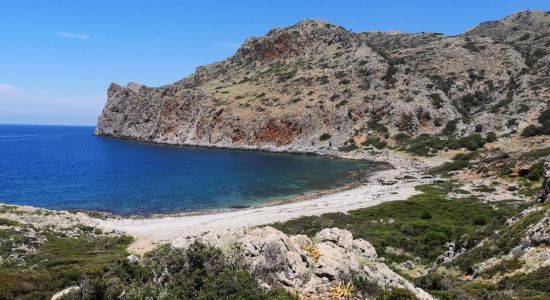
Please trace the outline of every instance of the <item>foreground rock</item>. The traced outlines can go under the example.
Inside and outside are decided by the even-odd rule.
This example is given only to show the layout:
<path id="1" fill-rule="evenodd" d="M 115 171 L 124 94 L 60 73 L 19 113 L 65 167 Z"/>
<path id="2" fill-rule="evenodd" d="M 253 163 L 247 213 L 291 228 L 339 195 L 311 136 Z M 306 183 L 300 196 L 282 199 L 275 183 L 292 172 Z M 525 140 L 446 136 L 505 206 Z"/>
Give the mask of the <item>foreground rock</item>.
<path id="1" fill-rule="evenodd" d="M 353 283 L 354 279 L 361 278 L 370 284 L 386 290 L 397 288 L 409 290 L 420 299 L 433 299 L 430 295 L 422 290 L 415 287 L 408 281 L 391 270 L 379 259 L 373 246 L 365 240 L 359 239 L 354 239 L 349 231 L 336 228 L 328 228 L 323 230 L 311 239 L 304 235 L 289 236 L 271 227 L 263 227 L 248 231 L 242 230 L 231 235 L 219 234 L 208 234 L 181 238 L 173 243 L 173 247 L 186 247 L 196 240 L 218 247 L 227 248 L 231 245 L 239 244 L 246 258 L 249 262 L 252 273 L 265 287 L 283 287 L 306 296 L 322 299 L 330 296 L 332 289 L 339 284 Z M 359 285 L 353 288 L 360 290 Z"/>

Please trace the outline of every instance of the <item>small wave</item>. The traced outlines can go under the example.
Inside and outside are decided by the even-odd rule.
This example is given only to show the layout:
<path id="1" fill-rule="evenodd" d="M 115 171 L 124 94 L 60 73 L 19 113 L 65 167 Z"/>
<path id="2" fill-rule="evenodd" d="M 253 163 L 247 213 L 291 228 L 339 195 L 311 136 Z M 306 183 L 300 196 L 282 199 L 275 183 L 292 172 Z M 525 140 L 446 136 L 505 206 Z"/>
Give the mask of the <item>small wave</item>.
<path id="1" fill-rule="evenodd" d="M 38 134 L 36 135 L 24 135 L 4 136 L 0 136 L 0 142 L 22 141 L 29 140 L 37 140 L 48 139 L 59 138 L 63 136 L 61 135 L 50 135 Z"/>

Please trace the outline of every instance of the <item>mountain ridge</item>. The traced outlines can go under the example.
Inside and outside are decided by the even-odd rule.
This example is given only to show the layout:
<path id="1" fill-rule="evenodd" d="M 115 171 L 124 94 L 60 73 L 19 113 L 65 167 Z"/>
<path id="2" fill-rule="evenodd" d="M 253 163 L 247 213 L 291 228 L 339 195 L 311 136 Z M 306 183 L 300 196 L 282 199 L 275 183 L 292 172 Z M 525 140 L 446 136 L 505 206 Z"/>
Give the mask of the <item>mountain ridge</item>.
<path id="1" fill-rule="evenodd" d="M 381 141 L 391 146 L 396 145 L 392 138 L 402 133 L 412 137 L 422 134 L 463 137 L 477 133 L 486 136 L 489 132 L 498 136 L 509 135 L 520 138 L 524 128 L 537 123 L 537 117 L 547 106 L 550 99 L 547 81 L 549 83 L 550 13 L 541 11 L 527 11 L 511 15 L 499 21 L 486 22 L 457 36 L 447 36 L 435 33 L 356 33 L 320 20 L 305 20 L 289 27 L 271 30 L 265 36 L 248 38 L 231 58 L 198 68 L 195 73 L 171 85 L 154 88 L 132 83 L 125 88 L 115 84 L 109 86 L 107 103 L 99 119 L 96 134 L 160 143 L 263 149 L 277 151 L 317 152 L 359 148 L 370 141 Z M 512 40 L 502 40 L 502 36 L 511 36 Z"/>

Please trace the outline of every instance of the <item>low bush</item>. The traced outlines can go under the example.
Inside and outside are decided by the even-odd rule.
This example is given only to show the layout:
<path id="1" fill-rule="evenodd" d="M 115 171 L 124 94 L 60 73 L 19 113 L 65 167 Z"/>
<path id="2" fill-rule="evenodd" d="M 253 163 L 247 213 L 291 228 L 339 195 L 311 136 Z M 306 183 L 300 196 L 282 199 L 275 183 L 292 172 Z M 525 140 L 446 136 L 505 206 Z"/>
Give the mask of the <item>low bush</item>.
<path id="1" fill-rule="evenodd" d="M 414 138 L 400 137 L 400 140 L 396 140 L 402 149 L 410 153 L 421 156 L 427 156 L 435 153 L 440 150 L 449 149 L 458 149 L 465 148 L 469 150 L 476 150 L 484 146 L 487 140 L 479 134 L 474 134 L 460 138 L 443 138 L 426 134 L 422 134 Z"/>
<path id="2" fill-rule="evenodd" d="M 447 176 L 451 172 L 461 170 L 466 168 L 470 166 L 470 161 L 478 156 L 478 152 L 472 152 L 468 153 L 462 154 L 457 154 L 453 159 L 453 161 L 444 163 L 443 165 L 432 168 L 427 171 L 428 174 L 436 175 L 440 175 Z"/>
<path id="3" fill-rule="evenodd" d="M 261 287 L 249 271 L 242 255 L 224 255 L 219 249 L 196 242 L 187 249 L 178 249 L 165 245 L 148 254 L 142 262 L 133 262 L 123 259 L 103 273 L 93 274 L 82 280 L 81 286 L 86 287 L 76 299 L 106 299 L 117 298 L 123 294 L 129 299 L 161 298 L 166 299 L 297 299 L 284 290 L 276 289 L 270 291 Z M 234 251 L 242 251 L 238 246 Z"/>
<path id="4" fill-rule="evenodd" d="M 360 144 L 363 146 L 371 146 L 371 145 L 377 148 L 378 149 L 382 149 L 386 147 L 387 145 L 387 143 L 383 140 L 377 137 L 370 137 Z"/>
<path id="5" fill-rule="evenodd" d="M 321 141 L 325 141 L 330 139 L 331 137 L 332 136 L 328 133 L 325 133 L 321 134 L 321 135 L 319 139 Z"/>
<path id="6" fill-rule="evenodd" d="M 454 134 L 457 128 L 458 120 L 452 120 L 447 123 L 442 131 L 443 134 L 449 136 Z"/>
<path id="7" fill-rule="evenodd" d="M 385 125 L 381 123 L 381 119 L 377 117 L 372 117 L 367 123 L 367 128 L 381 133 L 388 133 L 388 129 Z"/>
<path id="8" fill-rule="evenodd" d="M 492 143 L 496 141 L 497 141 L 497 135 L 493 132 L 488 132 L 486 136 L 486 139 L 487 143 Z"/>
<path id="9" fill-rule="evenodd" d="M 438 93 L 432 93 L 434 94 L 430 94 L 430 96 L 429 96 L 432 102 L 432 105 L 437 109 L 443 108 L 442 107 L 443 103 L 443 99 L 441 97 Z"/>
<path id="10" fill-rule="evenodd" d="M 528 126 L 523 130 L 522 135 L 522 136 L 526 137 L 530 137 L 540 135 L 550 135 L 550 108 L 549 106 L 546 110 L 542 111 L 538 118 L 538 123 L 539 121 L 540 125 L 541 126 L 532 124 Z"/>
<path id="11" fill-rule="evenodd" d="M 355 143 L 351 143 L 353 144 L 346 145 L 338 148 L 339 151 L 346 152 L 350 152 L 359 149 L 359 148 Z"/>

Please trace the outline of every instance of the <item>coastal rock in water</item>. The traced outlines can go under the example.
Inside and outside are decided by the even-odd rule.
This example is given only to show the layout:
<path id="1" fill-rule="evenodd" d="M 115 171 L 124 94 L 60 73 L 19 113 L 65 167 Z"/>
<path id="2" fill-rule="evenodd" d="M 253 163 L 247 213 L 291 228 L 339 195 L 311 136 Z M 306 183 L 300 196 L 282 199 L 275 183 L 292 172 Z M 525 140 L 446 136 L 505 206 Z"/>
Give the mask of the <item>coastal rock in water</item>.
<path id="1" fill-rule="evenodd" d="M 544 203 L 550 200 L 550 155 L 546 157 L 543 167 L 542 175 L 544 179 L 542 187 L 542 192 L 540 198 L 540 203 Z"/>
<path id="2" fill-rule="evenodd" d="M 379 261 L 374 247 L 366 241 L 361 239 L 354 239 L 349 231 L 336 228 L 328 228 L 321 231 L 312 239 L 304 235 L 289 236 L 271 227 L 261 227 L 249 231 L 240 230 L 231 234 L 232 240 L 227 239 L 227 235 L 207 234 L 191 237 L 183 237 L 171 244 L 175 247 L 186 247 L 196 240 L 215 246 L 223 248 L 228 244 L 237 243 L 242 246 L 242 250 L 250 266 L 251 271 L 261 284 L 267 287 L 282 287 L 299 293 L 312 299 L 323 299 L 330 296 L 330 288 L 342 282 L 351 282 L 355 276 L 361 276 L 370 282 L 384 289 L 400 288 L 410 290 L 420 299 L 432 299 L 431 296 L 388 268 L 385 264 Z"/>

